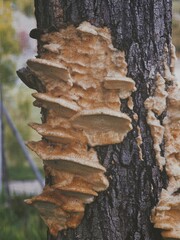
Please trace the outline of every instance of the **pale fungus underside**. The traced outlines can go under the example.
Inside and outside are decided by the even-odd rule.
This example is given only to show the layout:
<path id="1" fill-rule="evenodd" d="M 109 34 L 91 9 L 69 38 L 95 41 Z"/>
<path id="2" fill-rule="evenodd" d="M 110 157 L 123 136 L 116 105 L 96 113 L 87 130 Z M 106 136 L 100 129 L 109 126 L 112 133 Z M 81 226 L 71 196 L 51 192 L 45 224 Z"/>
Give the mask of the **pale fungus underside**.
<path id="1" fill-rule="evenodd" d="M 47 113 L 43 124 L 31 123 L 30 126 L 34 129 L 42 136 L 42 140 L 38 142 L 29 142 L 28 146 L 42 158 L 46 176 L 51 175 L 51 182 L 47 184 L 40 195 L 25 201 L 29 204 L 33 204 L 39 211 L 41 216 L 47 225 L 53 235 L 57 235 L 58 231 L 69 228 L 75 228 L 79 225 L 84 214 L 85 204 L 91 203 L 98 194 L 99 191 L 103 191 L 107 189 L 109 184 L 105 174 L 106 170 L 99 162 L 96 152 L 92 147 L 99 145 L 104 145 L 122 142 L 127 133 L 132 129 L 131 120 L 127 114 L 120 112 L 120 98 L 124 99 L 130 97 L 131 93 L 136 90 L 134 81 L 126 76 L 127 72 L 127 66 L 124 53 L 113 47 L 110 33 L 107 28 L 98 28 L 87 22 L 83 22 L 78 28 L 70 26 L 57 32 L 45 34 L 41 36 L 41 40 L 44 50 L 40 58 L 27 60 L 27 64 L 31 72 L 38 82 L 40 81 L 44 91 L 32 94 L 35 99 L 34 105 L 46 109 Z M 133 109 L 133 103 L 131 98 L 128 103 Z"/>

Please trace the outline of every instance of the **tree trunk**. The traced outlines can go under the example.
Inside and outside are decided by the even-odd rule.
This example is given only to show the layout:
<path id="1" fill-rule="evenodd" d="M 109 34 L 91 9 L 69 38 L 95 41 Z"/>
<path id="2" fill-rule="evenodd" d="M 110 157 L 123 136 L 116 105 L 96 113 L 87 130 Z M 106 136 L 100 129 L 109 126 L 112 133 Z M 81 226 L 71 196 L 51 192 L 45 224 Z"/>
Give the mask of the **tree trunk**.
<path id="1" fill-rule="evenodd" d="M 164 76 L 164 66 L 165 58 L 167 58 L 167 63 L 170 64 L 171 24 L 171 0 L 166 1 L 162 0 L 134 0 L 130 1 L 124 0 L 106 0 L 102 1 L 88 0 L 48 0 L 35 0 L 35 13 L 37 21 L 37 29 L 31 32 L 31 36 L 38 39 L 42 33 L 54 31 L 72 24 L 77 26 L 85 20 L 98 27 L 108 27 L 111 31 L 114 47 L 125 52 L 126 61 L 128 64 L 128 76 L 132 78 L 136 83 L 137 90 L 132 94 L 134 105 L 133 111 L 127 107 L 127 100 L 122 100 L 121 111 L 128 114 L 133 119 L 133 114 L 137 114 L 138 120 L 132 120 L 133 129 L 128 134 L 122 143 L 106 146 L 95 147 L 100 161 L 107 170 L 107 175 L 110 185 L 107 191 L 101 192 L 94 202 L 86 206 L 85 215 L 82 222 L 77 229 L 64 231 L 60 232 L 57 238 L 48 234 L 48 240 L 113 240 L 117 239 L 122 240 L 158 240 L 162 239 L 159 230 L 153 228 L 150 218 L 152 208 L 157 204 L 160 193 L 162 189 L 167 187 L 167 176 L 165 170 L 160 171 L 157 162 L 150 129 L 146 119 L 147 113 L 144 103 L 147 98 L 153 95 L 156 87 L 155 82 L 157 72 Z M 143 161 L 140 159 L 139 150 L 137 142 L 138 132 L 138 127 L 140 128 L 142 139 L 141 149 Z M 38 55 L 41 56 L 42 49 L 40 40 L 38 43 Z M 161 123 L 167 113 L 163 112 L 158 118 Z M 164 156 L 164 142 L 161 145 L 161 155 Z M 165 54 L 165 45 L 169 49 L 169 53 Z"/>

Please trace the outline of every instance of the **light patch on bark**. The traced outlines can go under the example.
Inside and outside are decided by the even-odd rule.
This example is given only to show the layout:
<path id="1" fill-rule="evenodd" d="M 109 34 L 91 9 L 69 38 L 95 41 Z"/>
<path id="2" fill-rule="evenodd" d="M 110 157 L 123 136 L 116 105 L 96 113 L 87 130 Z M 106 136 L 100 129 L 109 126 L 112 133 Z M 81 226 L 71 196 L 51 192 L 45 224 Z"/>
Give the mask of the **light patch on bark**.
<path id="1" fill-rule="evenodd" d="M 139 152 L 139 158 L 142 162 L 143 160 L 142 147 L 141 149 L 143 141 L 142 139 L 141 130 L 139 126 L 137 126 L 138 137 L 137 135 L 136 140 Z M 130 104 L 128 103 L 128 106 L 131 110 L 134 109 L 132 108 L 134 107 L 130 108 L 131 105 L 134 106 L 133 102 L 132 97 L 131 98 L 130 96 L 128 102 L 129 102 L 130 100 Z M 137 122 L 138 122 L 138 116 L 135 112 L 133 115 L 133 119 Z"/>
<path id="2" fill-rule="evenodd" d="M 142 141 L 141 131 L 139 126 L 137 126 L 138 133 L 138 137 L 136 139 L 139 151 L 139 154 L 140 160 L 143 160 L 143 156 L 141 146 L 143 142 Z"/>
<path id="3" fill-rule="evenodd" d="M 176 51 L 175 47 L 171 42 L 171 59 L 170 68 L 168 65 L 167 61 L 164 62 L 164 67 L 165 73 L 164 77 L 166 81 L 170 82 L 175 81 L 175 63 L 177 59 L 176 55 Z M 166 51 L 168 54 L 168 49 L 166 45 L 165 49 L 165 53 Z"/>
<path id="4" fill-rule="evenodd" d="M 132 110 L 133 110 L 134 105 L 133 100 L 131 96 L 129 96 L 127 104 L 129 109 Z"/>
<path id="5" fill-rule="evenodd" d="M 44 51 L 39 58 L 28 60 L 27 64 L 33 74 L 39 79 L 46 90 L 44 93 L 33 93 L 35 99 L 34 106 L 41 107 L 47 109 L 46 122 L 42 124 L 33 123 L 29 125 L 38 132 L 43 137 L 41 141 L 37 142 L 29 142 L 28 146 L 42 158 L 45 166 L 45 173 L 47 177 L 51 175 L 51 183 L 43 189 L 42 194 L 26 201 L 29 204 L 33 204 L 39 211 L 41 216 L 47 225 L 53 235 L 57 235 L 58 231 L 69 228 L 74 228 L 78 226 L 83 217 L 85 205 L 91 203 L 99 191 L 104 191 L 108 186 L 108 181 L 104 174 L 106 170 L 99 162 L 96 152 L 92 147 L 89 151 L 88 146 L 93 146 L 118 143 L 122 141 L 129 131 L 132 129 L 131 120 L 125 113 L 120 112 L 120 98 L 125 98 L 130 97 L 131 93 L 136 90 L 134 81 L 130 78 L 126 77 L 127 71 L 127 64 L 125 60 L 125 54 L 113 47 L 110 33 L 107 28 L 96 28 L 86 21 L 78 27 L 70 26 L 60 31 L 43 35 L 41 39 L 43 44 Z M 133 108 L 132 99 L 129 99 L 129 109 Z"/>
<path id="6" fill-rule="evenodd" d="M 155 227 L 163 229 L 162 236 L 166 238 L 171 238 L 180 239 L 180 177 L 180 123 L 180 90 L 176 81 L 173 75 L 170 76 L 170 73 L 174 74 L 175 55 L 175 51 L 172 45 L 171 52 L 171 57 L 172 57 L 170 70 L 167 70 L 167 64 L 165 70 L 165 79 L 169 82 L 173 82 L 172 86 L 168 87 L 167 108 L 167 116 L 164 120 L 163 124 L 165 129 L 165 135 L 164 133 L 165 141 L 165 151 L 166 165 L 165 165 L 169 180 L 168 189 L 163 189 L 161 194 L 160 199 L 157 205 L 152 212 L 152 221 Z"/>
<path id="7" fill-rule="evenodd" d="M 175 74 L 175 63 L 177 59 L 176 54 L 176 50 L 175 46 L 171 43 L 171 57 L 170 70 L 172 75 L 174 76 Z"/>
<path id="8" fill-rule="evenodd" d="M 136 121 L 138 121 L 138 116 L 135 112 L 133 115 L 133 119 Z"/>
<path id="9" fill-rule="evenodd" d="M 165 90 L 165 81 L 161 75 L 157 73 L 156 80 L 156 89 L 153 97 L 149 97 L 145 102 L 145 108 L 148 110 L 147 115 L 147 122 L 150 127 L 150 128 L 154 143 L 154 148 L 156 156 L 156 159 L 160 169 L 163 170 L 163 166 L 165 165 L 165 159 L 161 154 L 161 150 L 160 146 L 163 140 L 164 134 L 164 126 L 162 126 L 160 122 L 156 117 L 155 115 L 156 113 L 159 117 L 166 108 L 166 99 L 168 94 Z"/>

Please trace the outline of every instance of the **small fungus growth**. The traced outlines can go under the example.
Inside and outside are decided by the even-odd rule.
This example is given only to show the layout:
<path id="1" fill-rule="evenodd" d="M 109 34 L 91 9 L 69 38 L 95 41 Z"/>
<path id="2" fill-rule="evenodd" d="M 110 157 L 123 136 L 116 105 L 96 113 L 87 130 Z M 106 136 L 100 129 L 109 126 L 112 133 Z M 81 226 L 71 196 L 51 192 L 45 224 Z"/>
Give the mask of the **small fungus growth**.
<path id="1" fill-rule="evenodd" d="M 138 134 L 138 136 L 136 138 L 137 144 L 139 151 L 139 156 L 140 160 L 144 161 L 143 160 L 143 156 L 141 146 L 143 142 L 142 141 L 141 131 L 139 126 L 137 126 Z"/>
<path id="2" fill-rule="evenodd" d="M 163 140 L 164 134 L 164 126 L 162 126 L 160 122 L 155 115 L 156 113 L 159 117 L 166 108 L 166 99 L 168 94 L 165 90 L 165 81 L 161 75 L 157 73 L 156 80 L 156 88 L 155 93 L 153 97 L 149 97 L 145 102 L 145 108 L 148 110 L 147 115 L 147 123 L 149 124 L 154 143 L 154 148 L 156 155 L 156 159 L 161 171 L 166 162 L 164 156 L 161 156 L 161 151 L 160 146 Z"/>
<path id="3" fill-rule="evenodd" d="M 34 205 L 39 211 L 41 216 L 47 225 L 53 235 L 57 235 L 58 231 L 69 228 L 76 228 L 80 223 L 84 214 L 85 204 L 91 203 L 98 194 L 99 191 L 103 191 L 107 189 L 109 184 L 105 174 L 106 170 L 99 162 L 96 152 L 92 147 L 99 145 L 113 144 L 121 142 L 130 130 L 132 129 L 131 120 L 125 113 L 120 112 L 120 98 L 124 99 L 130 97 L 131 93 L 136 90 L 134 81 L 127 77 L 127 64 L 125 60 L 125 54 L 113 47 L 110 33 L 107 28 L 98 28 L 87 22 L 83 22 L 79 27 L 70 26 L 57 32 L 48 33 L 41 36 L 41 41 L 44 50 L 39 58 L 31 59 L 27 61 L 28 69 L 37 80 L 41 82 L 44 90 L 33 94 L 35 100 L 34 105 L 47 110 L 42 124 L 32 123 L 29 125 L 42 136 L 42 140 L 38 142 L 29 142 L 28 146 L 42 158 L 46 176 L 52 178 L 47 184 L 40 195 L 27 200 L 26 203 Z M 129 99 L 129 106 L 132 110 L 133 106 L 132 99 Z"/>
<path id="4" fill-rule="evenodd" d="M 176 57 L 175 56 L 175 49 L 172 44 L 171 51 L 171 64 L 169 70 L 166 63 L 165 66 L 165 74 L 164 78 L 167 82 L 171 83 L 167 90 L 167 115 L 164 120 L 161 133 L 164 132 L 165 145 L 165 166 L 169 179 L 169 183 L 167 189 L 163 189 L 161 193 L 160 199 L 157 205 L 152 212 L 152 221 L 155 227 L 162 229 L 162 237 L 167 238 L 180 239 L 180 137 L 179 139 L 180 133 L 180 90 L 176 81 L 174 77 L 174 66 Z M 157 143 L 161 140 L 160 139 L 153 141 Z M 161 167 L 164 162 L 160 161 Z M 155 134 L 154 138 L 158 137 Z"/>

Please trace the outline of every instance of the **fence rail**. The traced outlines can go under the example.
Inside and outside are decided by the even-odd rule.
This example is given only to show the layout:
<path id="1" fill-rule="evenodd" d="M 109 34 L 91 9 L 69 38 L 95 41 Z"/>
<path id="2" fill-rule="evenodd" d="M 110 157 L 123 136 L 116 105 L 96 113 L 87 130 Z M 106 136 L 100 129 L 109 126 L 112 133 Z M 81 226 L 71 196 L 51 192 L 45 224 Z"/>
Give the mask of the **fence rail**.
<path id="1" fill-rule="evenodd" d="M 0 192 L 2 191 L 3 177 L 3 158 L 2 153 L 3 153 L 2 149 L 3 143 L 3 138 L 2 134 L 3 134 L 2 124 L 2 120 L 3 116 L 5 117 L 6 121 L 8 124 L 15 137 L 23 152 L 25 157 L 33 171 L 36 177 L 36 178 L 41 186 L 42 187 L 44 187 L 44 179 L 41 174 L 34 161 L 29 153 L 21 136 L 19 132 L 13 122 L 7 110 L 4 106 L 1 97 L 0 102 L 0 145 L 1 149 L 0 154 Z"/>

